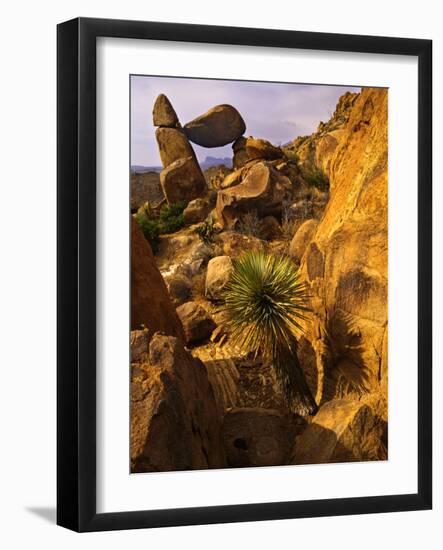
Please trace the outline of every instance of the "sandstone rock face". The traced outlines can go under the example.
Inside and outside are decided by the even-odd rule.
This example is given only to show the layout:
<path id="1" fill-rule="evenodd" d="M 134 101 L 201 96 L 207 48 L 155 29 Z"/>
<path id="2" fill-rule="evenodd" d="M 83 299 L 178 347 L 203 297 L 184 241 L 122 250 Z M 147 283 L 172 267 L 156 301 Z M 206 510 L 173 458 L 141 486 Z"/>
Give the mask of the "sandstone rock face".
<path id="1" fill-rule="evenodd" d="M 387 460 L 386 441 L 386 423 L 374 414 L 373 410 L 367 405 L 358 401 L 340 400 L 334 400 L 323 405 L 303 434 L 296 439 L 291 464 L 307 464 L 330 463 L 375 460 Z"/>
<path id="2" fill-rule="evenodd" d="M 143 326 L 149 330 L 151 335 L 157 331 L 184 339 L 183 327 L 172 304 L 164 281 L 156 265 L 152 250 L 133 217 L 131 215 L 131 330 L 139 329 Z"/>
<path id="3" fill-rule="evenodd" d="M 143 364 L 135 372 L 132 379 L 131 404 L 131 472 L 151 472 L 215 468 L 224 467 L 226 463 L 222 444 L 220 419 L 212 388 L 209 383 L 205 367 L 198 359 L 194 359 L 184 348 L 182 342 L 176 338 L 156 334 L 151 340 L 149 363 Z"/>
<path id="4" fill-rule="evenodd" d="M 301 266 L 302 275 L 310 285 L 314 318 L 305 335 L 308 342 L 305 348 L 306 355 L 300 359 L 303 364 L 314 363 L 318 372 L 317 403 L 323 403 L 330 399 L 343 397 L 354 399 L 366 394 L 376 394 L 387 407 L 386 369 L 382 366 L 387 364 L 387 305 L 388 301 L 387 260 L 388 247 L 387 218 L 387 91 L 382 89 L 364 89 L 354 101 L 340 141 L 331 160 L 329 174 L 331 190 L 331 197 L 313 238 L 303 256 Z"/>
<path id="5" fill-rule="evenodd" d="M 299 227 L 292 240 L 290 244 L 289 251 L 289 255 L 300 261 L 303 255 L 315 232 L 316 228 L 318 224 L 318 221 L 314 219 L 311 219 L 306 221 Z"/>
<path id="6" fill-rule="evenodd" d="M 216 325 L 215 323 L 207 311 L 200 305 L 191 301 L 182 305 L 177 308 L 177 313 L 182 323 L 185 334 L 185 340 L 187 344 L 193 344 L 209 338 Z"/>
<path id="7" fill-rule="evenodd" d="M 262 162 L 256 164 L 249 170 L 247 175 L 240 184 L 218 192 L 216 208 L 217 221 L 224 228 L 228 229 L 233 228 L 240 217 L 242 213 L 255 210 L 262 216 L 281 213 L 282 202 L 292 195 L 292 185 L 288 178 L 278 173 L 276 170 Z"/>
<path id="8" fill-rule="evenodd" d="M 246 165 L 248 162 L 256 160 L 270 160 L 281 159 L 284 157 L 284 153 L 281 148 L 276 147 L 266 140 L 258 138 L 250 137 L 245 138 L 241 137 L 233 145 L 234 154 L 233 163 L 235 168 L 240 168 Z"/>
<path id="9" fill-rule="evenodd" d="M 341 141 L 344 129 L 348 122 L 352 108 L 357 99 L 359 94 L 348 92 L 339 98 L 334 114 L 327 123 L 320 122 L 316 132 L 309 136 L 304 136 L 297 138 L 289 148 L 284 148 L 297 156 L 299 165 L 303 173 L 308 174 L 314 173 L 318 170 L 325 174 L 329 174 L 331 163 L 337 147 Z"/>
<path id="10" fill-rule="evenodd" d="M 212 108 L 204 114 L 185 124 L 184 129 L 187 136 L 192 142 L 205 147 L 217 147 L 222 146 L 234 141 L 244 133 L 246 128 L 245 124 L 239 112 L 232 105 L 219 105 Z"/>
<path id="11" fill-rule="evenodd" d="M 180 159 L 191 157 L 195 160 L 195 154 L 192 147 L 182 129 L 163 127 L 161 127 L 156 129 L 156 137 L 159 149 L 161 160 L 164 168 L 166 168 L 176 161 Z"/>
<path id="12" fill-rule="evenodd" d="M 168 204 L 172 204 L 183 201 L 190 201 L 205 194 L 207 188 L 205 179 L 197 162 L 193 156 L 185 158 L 181 158 L 172 163 L 160 173 L 160 180 L 162 188 Z"/>
<path id="13" fill-rule="evenodd" d="M 156 99 L 153 109 L 153 125 L 156 126 L 170 127 L 172 128 L 179 127 L 179 121 L 176 113 L 172 105 L 166 95 L 160 94 Z"/>
<path id="14" fill-rule="evenodd" d="M 209 200 L 202 198 L 198 198 L 193 200 L 188 204 L 183 213 L 184 219 L 185 224 L 189 225 L 198 223 L 204 221 L 207 217 L 212 208 Z"/>
<path id="15" fill-rule="evenodd" d="M 130 203 L 132 212 L 136 211 L 147 202 L 154 205 L 160 203 L 164 197 L 160 183 L 160 175 L 156 172 L 148 172 L 144 173 L 135 173 L 131 174 L 130 183 Z"/>
<path id="16" fill-rule="evenodd" d="M 244 467 L 278 465 L 288 464 L 293 439 L 295 434 L 295 430 L 289 416 L 272 409 L 254 408 L 233 408 L 225 414 L 223 424 L 223 438 L 228 465 L 232 467 Z"/>
<path id="17" fill-rule="evenodd" d="M 205 293 L 207 297 L 213 300 L 217 300 L 221 299 L 221 294 L 229 279 L 233 268 L 232 259 L 228 256 L 219 256 L 211 259 L 208 263 L 205 287 Z"/>

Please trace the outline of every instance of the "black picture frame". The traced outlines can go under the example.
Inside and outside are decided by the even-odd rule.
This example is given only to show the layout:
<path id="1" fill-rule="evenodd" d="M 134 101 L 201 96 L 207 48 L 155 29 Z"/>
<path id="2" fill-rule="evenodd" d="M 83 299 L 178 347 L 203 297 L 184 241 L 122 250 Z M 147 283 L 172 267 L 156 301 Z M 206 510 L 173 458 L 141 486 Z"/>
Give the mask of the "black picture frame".
<path id="1" fill-rule="evenodd" d="M 80 18 L 58 24 L 57 35 L 58 60 L 57 129 L 58 233 L 57 348 L 57 524 L 79 532 L 296 518 L 431 509 L 432 503 L 432 174 L 432 44 L 430 40 L 334 34 L 183 24 Z M 418 60 L 418 355 L 418 492 L 414 494 L 220 506 L 112 513 L 96 513 L 96 171 L 96 41 L 97 37 L 110 37 L 319 50 L 416 56 Z"/>

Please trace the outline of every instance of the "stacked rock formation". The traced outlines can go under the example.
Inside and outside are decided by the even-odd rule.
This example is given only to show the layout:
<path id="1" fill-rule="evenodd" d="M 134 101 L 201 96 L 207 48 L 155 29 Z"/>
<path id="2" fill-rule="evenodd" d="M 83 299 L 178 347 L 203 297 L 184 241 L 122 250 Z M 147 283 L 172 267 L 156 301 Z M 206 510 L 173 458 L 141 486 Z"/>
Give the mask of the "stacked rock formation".
<path id="1" fill-rule="evenodd" d="M 246 129 L 245 124 L 241 116 L 235 108 L 229 105 L 218 105 L 188 123 L 182 128 L 176 113 L 170 101 L 163 93 L 157 97 L 153 110 L 153 124 L 157 126 L 156 137 L 162 163 L 164 168 L 160 175 L 160 181 L 168 205 L 182 201 L 188 202 L 201 197 L 207 193 L 207 185 L 190 141 L 205 147 L 218 147 L 234 141 L 240 137 Z"/>
<path id="2" fill-rule="evenodd" d="M 171 204 L 183 201 L 187 202 L 204 195 L 207 187 L 205 179 L 199 165 L 194 151 L 180 124 L 174 109 L 166 96 L 162 94 L 157 97 L 153 110 L 153 124 L 157 126 L 156 135 L 161 160 L 164 168 L 160 174 L 160 181 L 167 203 Z"/>

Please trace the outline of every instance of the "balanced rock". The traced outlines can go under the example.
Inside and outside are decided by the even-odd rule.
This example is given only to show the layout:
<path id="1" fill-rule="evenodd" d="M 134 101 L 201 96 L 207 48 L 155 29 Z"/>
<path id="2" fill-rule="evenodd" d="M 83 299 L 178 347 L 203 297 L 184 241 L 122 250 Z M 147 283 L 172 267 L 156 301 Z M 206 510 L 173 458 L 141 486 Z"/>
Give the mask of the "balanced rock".
<path id="1" fill-rule="evenodd" d="M 215 323 L 207 311 L 201 306 L 195 302 L 190 301 L 182 305 L 177 308 L 177 313 L 182 323 L 184 330 L 186 343 L 191 344 L 196 343 L 209 338 L 216 325 Z"/>
<path id="2" fill-rule="evenodd" d="M 134 219 L 131 215 L 131 329 L 135 330 L 144 327 L 148 329 L 151 335 L 158 331 L 184 339 L 183 327 L 171 302 L 166 285 L 158 269 L 150 246 Z"/>
<path id="3" fill-rule="evenodd" d="M 166 168 L 176 161 L 180 159 L 191 157 L 195 160 L 195 154 L 192 147 L 183 131 L 181 129 L 165 127 L 161 127 L 156 129 L 156 137 L 159 149 L 161 160 L 164 168 Z"/>
<path id="4" fill-rule="evenodd" d="M 228 256 L 218 256 L 211 259 L 208 263 L 205 287 L 205 295 L 212 300 L 217 300 L 221 298 L 222 291 L 228 282 L 233 269 L 232 259 Z"/>
<path id="5" fill-rule="evenodd" d="M 280 215 L 283 203 L 292 194 L 292 185 L 289 179 L 279 173 L 271 167 L 267 166 L 264 162 L 259 162 L 252 167 L 240 184 L 218 192 L 216 209 L 217 221 L 224 228 L 233 228 L 243 213 L 254 210 L 261 216 L 272 215 Z"/>
<path id="6" fill-rule="evenodd" d="M 266 140 L 252 137 L 240 137 L 233 145 L 234 154 L 233 163 L 235 168 L 241 168 L 248 162 L 259 159 L 262 160 L 270 160 L 281 159 L 285 156 L 281 148 L 276 147 Z"/>
<path id="7" fill-rule="evenodd" d="M 212 208 L 209 200 L 205 198 L 198 198 L 189 202 L 183 213 L 184 219 L 185 224 L 189 225 L 198 223 L 204 221 L 207 217 Z"/>
<path id="8" fill-rule="evenodd" d="M 133 369 L 131 397 L 131 472 L 151 472 L 221 468 L 226 466 L 221 435 L 221 421 L 214 395 L 205 367 L 201 361 L 192 357 L 184 348 L 182 342 L 177 338 L 156 334 L 151 340 L 149 352 L 149 363 L 140 365 L 138 369 Z"/>
<path id="9" fill-rule="evenodd" d="M 172 204 L 183 201 L 188 202 L 205 194 L 207 190 L 207 185 L 203 174 L 194 156 L 193 155 L 185 158 L 180 158 L 167 166 L 160 174 L 160 182 L 168 204 Z"/>
<path id="10" fill-rule="evenodd" d="M 160 127 L 168 127 L 173 128 L 180 127 L 179 121 L 176 113 L 172 105 L 166 95 L 160 94 L 157 98 L 154 104 L 153 111 L 153 125 Z"/>
<path id="11" fill-rule="evenodd" d="M 291 241 L 289 249 L 289 255 L 300 261 L 307 247 L 312 239 L 319 222 L 314 219 L 310 219 L 306 221 L 299 227 Z"/>
<path id="12" fill-rule="evenodd" d="M 377 460 L 387 460 L 386 439 L 386 423 L 375 415 L 371 407 L 359 401 L 353 401 L 341 399 L 328 402 L 322 406 L 302 435 L 296 440 L 291 463 L 296 464 L 311 464 Z"/>
<path id="13" fill-rule="evenodd" d="M 185 124 L 184 129 L 187 136 L 192 142 L 205 147 L 217 147 L 225 145 L 234 141 L 244 133 L 246 128 L 244 121 L 240 114 L 233 106 L 224 104 L 216 106 L 212 108 L 204 114 Z"/>

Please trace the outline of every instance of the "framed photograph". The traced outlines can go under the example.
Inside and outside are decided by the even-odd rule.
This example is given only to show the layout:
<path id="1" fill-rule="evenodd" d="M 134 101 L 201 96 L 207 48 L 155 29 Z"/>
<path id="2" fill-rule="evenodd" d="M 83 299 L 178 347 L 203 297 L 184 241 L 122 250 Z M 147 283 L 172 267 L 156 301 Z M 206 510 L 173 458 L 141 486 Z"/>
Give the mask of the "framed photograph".
<path id="1" fill-rule="evenodd" d="M 432 43 L 428 40 L 81 18 L 58 25 L 58 524 L 78 532 L 431 509 L 432 503 L 432 314 L 431 202 L 432 198 Z"/>

